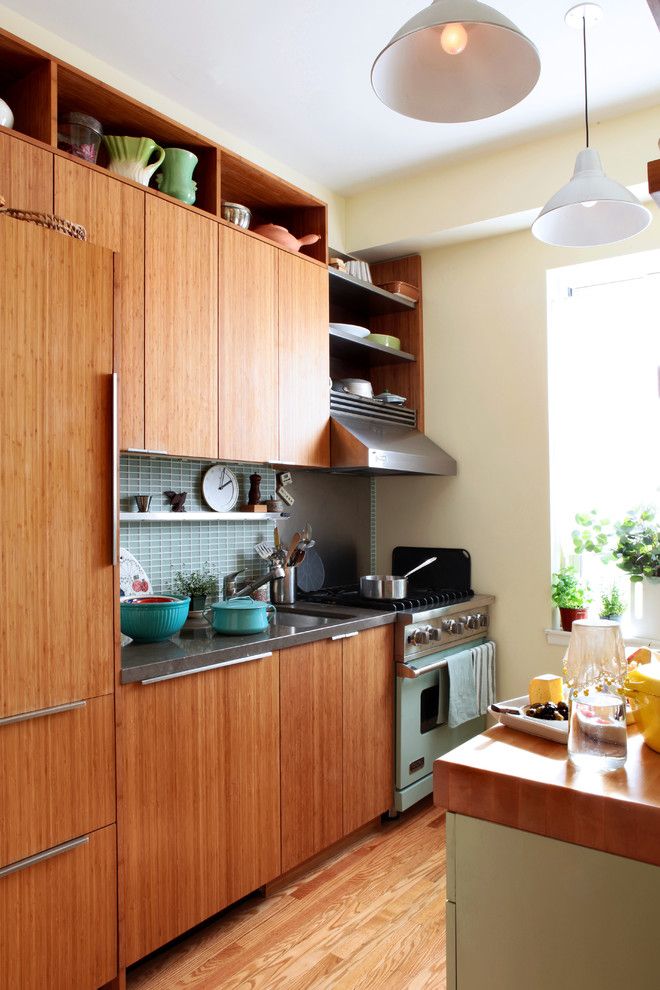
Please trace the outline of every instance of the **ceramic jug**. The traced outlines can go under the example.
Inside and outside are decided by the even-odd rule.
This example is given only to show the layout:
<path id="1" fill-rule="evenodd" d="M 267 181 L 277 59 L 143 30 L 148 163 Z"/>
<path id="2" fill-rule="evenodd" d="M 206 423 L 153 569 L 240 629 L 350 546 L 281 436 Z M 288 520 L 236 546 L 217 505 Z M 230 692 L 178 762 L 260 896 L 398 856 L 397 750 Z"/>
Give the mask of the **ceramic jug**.
<path id="1" fill-rule="evenodd" d="M 155 180 L 159 190 L 187 204 L 195 203 L 197 184 L 192 178 L 193 172 L 198 162 L 198 157 L 191 152 L 180 148 L 166 148 L 163 165 Z"/>
<path id="2" fill-rule="evenodd" d="M 110 157 L 108 169 L 113 172 L 146 186 L 149 182 L 152 175 L 162 163 L 165 156 L 165 151 L 151 139 L 122 136 L 104 135 L 103 140 L 108 150 Z M 155 151 L 158 155 L 155 162 L 148 164 Z"/>
<path id="3" fill-rule="evenodd" d="M 14 116 L 12 111 L 8 104 L 4 100 L 0 98 L 0 125 L 9 128 L 13 128 L 14 124 Z"/>

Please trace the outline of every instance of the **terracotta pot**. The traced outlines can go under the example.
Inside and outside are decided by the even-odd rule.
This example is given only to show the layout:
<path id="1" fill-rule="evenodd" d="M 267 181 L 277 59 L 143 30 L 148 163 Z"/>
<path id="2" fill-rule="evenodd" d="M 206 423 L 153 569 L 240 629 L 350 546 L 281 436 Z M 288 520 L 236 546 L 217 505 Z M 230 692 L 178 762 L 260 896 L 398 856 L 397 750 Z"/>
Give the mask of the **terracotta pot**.
<path id="1" fill-rule="evenodd" d="M 266 224 L 253 228 L 254 232 L 270 239 L 281 246 L 293 251 L 297 252 L 303 247 L 312 245 L 316 243 L 320 240 L 320 235 L 316 234 L 309 234 L 298 239 L 284 227 L 279 225 L 271 224 Z"/>
<path id="2" fill-rule="evenodd" d="M 570 632 L 574 621 L 587 618 L 587 608 L 560 608 L 560 617 L 562 630 Z"/>

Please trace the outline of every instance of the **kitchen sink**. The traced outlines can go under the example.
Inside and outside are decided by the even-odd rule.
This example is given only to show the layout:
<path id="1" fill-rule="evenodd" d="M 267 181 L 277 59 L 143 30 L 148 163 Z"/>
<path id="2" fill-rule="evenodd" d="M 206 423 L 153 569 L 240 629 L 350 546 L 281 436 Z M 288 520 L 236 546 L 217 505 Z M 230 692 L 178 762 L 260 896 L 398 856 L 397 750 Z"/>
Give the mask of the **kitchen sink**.
<path id="1" fill-rule="evenodd" d="M 271 625 L 271 629 L 275 634 L 277 630 L 285 628 L 308 629 L 322 628 L 331 625 L 336 625 L 338 617 L 345 621 L 349 621 L 355 617 L 347 616 L 333 616 L 293 612 L 282 612 L 278 613 L 275 620 Z"/>

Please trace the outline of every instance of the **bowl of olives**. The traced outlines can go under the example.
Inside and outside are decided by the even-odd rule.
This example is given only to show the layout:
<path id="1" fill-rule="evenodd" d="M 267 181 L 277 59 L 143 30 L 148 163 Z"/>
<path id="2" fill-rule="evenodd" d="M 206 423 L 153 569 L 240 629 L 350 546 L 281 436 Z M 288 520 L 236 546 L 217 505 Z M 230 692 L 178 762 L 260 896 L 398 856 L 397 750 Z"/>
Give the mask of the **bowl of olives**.
<path id="1" fill-rule="evenodd" d="M 567 722 L 569 717 L 569 711 L 567 703 L 564 700 L 556 704 L 552 702 L 538 703 L 524 707 L 523 711 L 525 716 L 546 721 Z"/>

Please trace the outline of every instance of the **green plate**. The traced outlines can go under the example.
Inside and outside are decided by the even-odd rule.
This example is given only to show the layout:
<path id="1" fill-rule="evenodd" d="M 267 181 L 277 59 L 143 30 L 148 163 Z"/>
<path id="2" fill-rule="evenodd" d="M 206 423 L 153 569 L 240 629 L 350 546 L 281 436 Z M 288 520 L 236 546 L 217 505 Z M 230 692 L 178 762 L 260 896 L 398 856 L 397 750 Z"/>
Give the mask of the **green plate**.
<path id="1" fill-rule="evenodd" d="M 366 340 L 392 349 L 399 350 L 401 349 L 401 344 L 400 339 L 392 335 L 380 334 L 369 334 Z"/>

